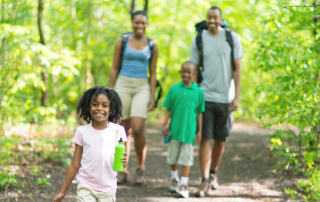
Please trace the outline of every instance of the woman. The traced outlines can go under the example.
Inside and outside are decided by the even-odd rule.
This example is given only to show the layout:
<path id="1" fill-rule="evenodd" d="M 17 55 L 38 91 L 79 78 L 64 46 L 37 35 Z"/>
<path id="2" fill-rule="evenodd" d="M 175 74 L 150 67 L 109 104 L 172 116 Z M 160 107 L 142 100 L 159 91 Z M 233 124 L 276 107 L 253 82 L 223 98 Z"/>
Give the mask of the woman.
<path id="1" fill-rule="evenodd" d="M 138 162 L 136 173 L 134 180 L 135 184 L 142 184 L 144 181 L 145 161 L 147 149 L 144 133 L 144 124 L 147 117 L 147 112 L 153 110 L 155 106 L 155 100 L 154 96 L 156 84 L 156 64 L 158 52 L 157 45 L 153 41 L 153 53 L 151 58 L 151 53 L 150 44 L 148 38 L 145 34 L 145 30 L 148 24 L 146 12 L 142 11 L 137 11 L 132 14 L 132 20 L 133 32 L 129 34 L 128 39 L 125 45 L 123 53 L 121 51 L 122 40 L 121 38 L 117 41 L 114 54 L 113 63 L 110 75 L 109 83 L 108 87 L 112 89 L 115 84 L 115 89 L 121 98 L 123 105 L 123 119 L 120 123 L 120 125 L 124 126 L 127 134 L 126 152 L 129 158 L 131 134 L 127 133 L 130 127 L 134 138 L 134 144 Z M 126 168 L 124 172 L 119 172 L 117 178 L 119 184 L 124 183 L 127 181 L 128 172 Z M 148 80 L 148 65 L 150 65 L 150 84 Z"/>

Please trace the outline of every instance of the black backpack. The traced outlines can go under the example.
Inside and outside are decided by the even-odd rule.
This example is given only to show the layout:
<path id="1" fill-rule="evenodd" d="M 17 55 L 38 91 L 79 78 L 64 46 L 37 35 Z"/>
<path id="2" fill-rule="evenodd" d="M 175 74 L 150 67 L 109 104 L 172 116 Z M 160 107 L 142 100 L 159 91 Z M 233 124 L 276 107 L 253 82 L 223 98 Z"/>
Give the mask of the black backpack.
<path id="1" fill-rule="evenodd" d="M 129 35 L 133 33 L 134 32 L 128 32 L 121 34 L 121 49 L 120 56 L 119 73 L 122 67 L 122 60 L 125 47 L 128 40 Z M 162 95 L 162 88 L 158 80 L 156 80 L 156 89 L 159 88 L 157 97 L 155 101 L 155 107 L 157 107 L 158 102 Z M 154 47 L 154 42 L 152 38 L 146 37 L 148 38 L 148 42 L 150 49 L 151 56 L 150 57 L 149 70 L 150 68 L 150 64 L 152 59 Z M 149 81 L 150 83 L 150 79 L 149 77 Z"/>
<path id="2" fill-rule="evenodd" d="M 203 47 L 202 36 L 202 32 L 205 28 L 206 31 L 208 28 L 206 24 L 206 21 L 202 21 L 198 23 L 195 26 L 197 32 L 196 41 L 197 50 L 199 51 L 199 64 L 198 79 L 198 83 L 201 83 L 203 79 L 202 75 L 200 71 L 202 71 L 204 70 L 203 57 Z M 231 48 L 231 62 L 233 71 L 237 70 L 236 69 L 234 61 L 234 53 L 233 55 L 234 49 L 234 45 L 231 31 L 229 27 L 227 27 L 226 23 L 222 24 L 220 26 L 226 30 L 226 39 Z"/>

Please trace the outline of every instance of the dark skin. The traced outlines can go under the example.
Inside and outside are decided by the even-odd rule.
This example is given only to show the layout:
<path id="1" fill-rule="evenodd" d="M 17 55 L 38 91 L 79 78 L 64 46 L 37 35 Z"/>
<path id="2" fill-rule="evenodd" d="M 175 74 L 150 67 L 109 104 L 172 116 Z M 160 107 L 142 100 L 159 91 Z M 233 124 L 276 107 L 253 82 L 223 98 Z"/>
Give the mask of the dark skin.
<path id="1" fill-rule="evenodd" d="M 188 64 L 184 64 L 179 72 L 181 76 L 183 84 L 188 87 L 188 86 L 192 85 L 192 80 L 194 76 L 196 70 L 196 66 L 195 65 L 191 63 L 186 63 Z M 199 144 L 201 140 L 202 128 L 202 113 L 201 113 L 197 115 L 197 126 L 198 130 L 196 135 L 195 138 L 195 144 Z M 168 124 L 171 113 L 170 109 L 169 111 L 168 109 L 165 116 L 165 120 L 163 125 L 162 136 L 167 137 L 169 134 L 167 132 L 169 129 Z M 189 175 L 190 170 L 190 166 L 182 166 L 182 176 L 184 177 L 188 177 Z M 171 170 L 174 171 L 178 169 L 178 164 L 173 164 L 175 165 L 171 165 Z"/>
<path id="2" fill-rule="evenodd" d="M 201 173 L 202 177 L 209 178 L 210 162 L 211 164 L 211 170 L 217 170 L 223 154 L 225 147 L 225 142 L 216 140 L 214 140 L 214 144 L 211 152 L 211 145 L 210 147 L 211 138 L 204 138 L 201 140 L 199 153 L 200 159 L 200 163 Z M 218 9 L 209 9 L 207 14 L 207 18 L 206 23 L 208 27 L 208 33 L 212 35 L 217 35 L 222 29 L 220 25 L 223 20 L 221 13 Z M 241 77 L 241 59 L 234 59 L 236 70 L 232 72 L 232 77 L 234 81 L 235 85 L 235 97 L 230 104 L 229 109 L 231 111 L 237 110 L 238 106 L 238 100 L 240 91 Z M 196 81 L 198 75 L 194 75 L 194 80 Z M 198 66 L 195 67 L 198 69 Z"/>
<path id="3" fill-rule="evenodd" d="M 130 142 L 131 136 L 128 132 L 131 126 L 132 130 L 132 133 L 135 139 L 134 143 L 138 161 L 138 168 L 145 169 L 144 163 L 146 156 L 146 141 L 144 135 L 144 127 L 145 119 L 140 117 L 133 117 L 121 121 L 120 125 L 124 126 L 127 133 L 127 142 Z M 148 40 L 145 34 L 145 30 L 148 24 L 147 17 L 143 15 L 136 15 L 133 19 L 132 24 L 133 30 L 133 34 L 129 38 L 129 45 L 132 49 L 139 50 L 143 50 L 147 45 Z M 154 110 L 155 106 L 155 97 L 154 97 L 156 85 L 156 66 L 158 54 L 158 48 L 156 42 L 154 45 L 153 56 L 150 63 L 150 93 L 151 97 L 148 103 L 148 111 Z M 116 44 L 111 72 L 108 87 L 113 89 L 119 71 L 121 48 L 121 38 L 119 38 Z M 128 153 L 128 160 L 129 158 L 130 148 L 130 144 L 126 144 L 126 153 Z M 124 172 L 128 172 L 125 168 Z"/>
<path id="4" fill-rule="evenodd" d="M 93 128 L 97 130 L 102 130 L 107 128 L 109 124 L 108 118 L 110 113 L 110 106 L 111 104 L 109 98 L 104 94 L 99 94 L 96 99 L 96 100 L 91 99 L 90 109 L 90 113 L 93 119 L 92 124 Z M 69 166 L 68 167 L 66 176 L 61 190 L 59 194 L 55 197 L 53 202 L 58 202 L 62 201 L 65 196 L 68 189 L 71 183 L 79 169 L 83 152 L 83 147 L 76 144 L 75 145 L 75 149 L 73 157 L 71 162 Z M 127 155 L 128 154 L 124 153 L 125 157 L 122 158 L 122 160 L 124 167 L 127 167 Z"/>

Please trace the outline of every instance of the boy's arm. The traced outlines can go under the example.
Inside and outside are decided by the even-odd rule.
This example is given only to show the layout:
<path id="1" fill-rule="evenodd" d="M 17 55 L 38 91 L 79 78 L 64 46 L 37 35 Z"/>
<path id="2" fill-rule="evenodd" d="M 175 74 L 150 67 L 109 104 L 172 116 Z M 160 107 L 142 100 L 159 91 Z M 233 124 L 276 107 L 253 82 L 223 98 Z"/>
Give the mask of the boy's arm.
<path id="1" fill-rule="evenodd" d="M 195 139 L 195 144 L 196 144 L 200 143 L 201 139 L 202 131 L 202 113 L 199 113 L 197 116 L 197 133 Z"/>
<path id="2" fill-rule="evenodd" d="M 163 122 L 162 136 L 167 137 L 168 135 L 167 131 L 168 129 L 168 121 L 170 117 L 171 113 L 171 110 L 167 110 L 165 117 L 164 124 Z"/>
<path id="3" fill-rule="evenodd" d="M 71 162 L 68 167 L 66 176 L 61 190 L 59 194 L 55 197 L 54 202 L 60 202 L 64 198 L 69 187 L 71 183 L 74 178 L 80 167 L 80 163 L 83 151 L 83 147 L 76 144 L 76 145 L 73 157 Z"/>

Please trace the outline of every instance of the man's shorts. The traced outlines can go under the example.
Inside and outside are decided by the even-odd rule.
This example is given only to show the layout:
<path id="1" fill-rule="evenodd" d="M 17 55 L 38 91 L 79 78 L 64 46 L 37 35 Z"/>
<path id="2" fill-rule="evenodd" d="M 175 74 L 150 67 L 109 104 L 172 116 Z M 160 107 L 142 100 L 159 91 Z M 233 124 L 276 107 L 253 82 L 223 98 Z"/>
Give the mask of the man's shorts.
<path id="1" fill-rule="evenodd" d="M 118 75 L 118 77 L 115 84 L 115 90 L 119 95 L 121 99 L 123 107 L 123 120 L 126 120 L 132 117 L 136 117 L 147 118 L 148 103 L 150 98 L 150 86 L 148 80 L 148 78 L 142 79 L 125 77 L 125 76 Z"/>
<path id="2" fill-rule="evenodd" d="M 167 163 L 170 165 L 179 164 L 177 165 L 188 166 L 192 166 L 193 164 L 193 145 L 191 144 L 186 143 L 182 143 L 179 141 L 171 139 L 169 143 L 167 155 Z"/>
<path id="3" fill-rule="evenodd" d="M 229 105 L 231 104 L 225 103 L 206 102 L 208 101 L 205 102 L 205 111 L 203 115 L 202 138 L 205 139 L 212 138 L 218 141 L 221 141 L 226 142 L 231 133 L 231 129 L 233 124 L 234 119 L 232 114 L 229 110 Z"/>

